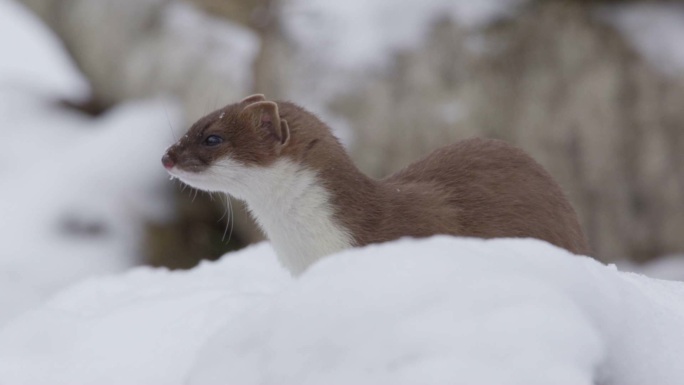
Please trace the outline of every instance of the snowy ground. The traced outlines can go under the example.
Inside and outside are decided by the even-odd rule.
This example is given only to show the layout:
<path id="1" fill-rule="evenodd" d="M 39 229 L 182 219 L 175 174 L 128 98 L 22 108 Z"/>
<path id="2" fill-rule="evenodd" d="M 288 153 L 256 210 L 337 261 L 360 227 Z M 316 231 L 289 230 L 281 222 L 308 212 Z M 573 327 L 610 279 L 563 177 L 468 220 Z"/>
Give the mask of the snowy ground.
<path id="1" fill-rule="evenodd" d="M 43 306 L 13 321 L 0 334 L 0 383 L 12 384 L 229 383 L 353 383 L 662 384 L 682 383 L 684 368 L 679 361 L 684 352 L 684 284 L 626 273 L 535 240 L 484 240 L 437 237 L 425 240 L 405 240 L 348 251 L 324 259 L 295 281 L 279 266 L 270 247 L 265 243 L 183 273 L 141 267 L 123 275 L 87 280 L 58 295 Z"/>

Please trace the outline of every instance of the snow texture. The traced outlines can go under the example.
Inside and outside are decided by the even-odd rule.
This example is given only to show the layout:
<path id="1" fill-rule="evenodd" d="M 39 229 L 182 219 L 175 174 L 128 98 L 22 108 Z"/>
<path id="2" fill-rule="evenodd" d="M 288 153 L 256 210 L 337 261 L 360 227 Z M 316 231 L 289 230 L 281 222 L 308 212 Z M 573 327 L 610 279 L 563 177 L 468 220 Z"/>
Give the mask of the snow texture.
<path id="1" fill-rule="evenodd" d="M 684 76 L 684 5 L 676 2 L 636 3 L 601 7 L 598 13 L 599 17 L 617 28 L 631 45 L 639 53 L 653 66 L 667 76 L 680 77 Z"/>
<path id="2" fill-rule="evenodd" d="M 1 356 L 0 383 L 130 384 L 182 383 L 192 366 L 197 351 L 215 331 L 252 307 L 257 307 L 277 288 L 288 282 L 289 278 L 279 266 L 266 244 L 238 252 L 233 258 L 226 258 L 219 263 L 204 263 L 189 272 L 140 267 L 124 275 L 87 280 L 59 294 L 46 305 L 11 323 L 0 336 Z"/>
<path id="3" fill-rule="evenodd" d="M 89 91 L 87 83 L 71 61 L 64 53 L 64 49 L 58 39 L 36 16 L 13 0 L 0 0 L 0 50 L 3 54 L 0 63 L 0 88 L 16 87 L 38 91 L 44 94 L 55 94 L 77 98 L 85 97 Z"/>
<path id="4" fill-rule="evenodd" d="M 586 257 L 576 256 L 541 241 L 520 239 L 477 240 L 442 236 L 423 240 L 404 240 L 347 251 L 325 258 L 295 281 L 278 265 L 269 245 L 263 244 L 229 255 L 185 273 L 139 268 L 123 275 L 89 280 L 66 290 L 41 307 L 12 322 L 0 334 L 0 383 L 106 384 L 125 383 L 343 383 L 594 384 L 677 384 L 684 380 L 684 367 L 678 362 L 684 351 L 684 284 L 657 280 L 619 271 Z"/>

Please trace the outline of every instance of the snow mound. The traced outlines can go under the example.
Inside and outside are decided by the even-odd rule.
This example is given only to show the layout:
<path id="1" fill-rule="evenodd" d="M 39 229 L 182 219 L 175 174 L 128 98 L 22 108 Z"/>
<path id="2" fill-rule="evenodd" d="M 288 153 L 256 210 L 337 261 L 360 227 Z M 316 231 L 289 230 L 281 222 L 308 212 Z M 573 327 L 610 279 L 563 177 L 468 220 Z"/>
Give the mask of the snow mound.
<path id="1" fill-rule="evenodd" d="M 70 60 L 57 36 L 51 31 L 31 12 L 13 0 L 0 0 L 0 50 L 3 54 L 0 63 L 0 88 L 8 86 L 38 90 L 44 93 L 76 98 L 83 98 L 89 93 L 89 87 L 87 82 L 77 69 L 74 63 Z"/>
<path id="2" fill-rule="evenodd" d="M 168 124 L 179 124 L 181 118 L 176 105 L 166 101 L 139 101 L 120 105 L 98 118 L 90 118 L 77 113 L 63 110 L 31 94 L 0 89 L 0 113 L 6 122 L 0 126 L 0 176 L 6 184 L 0 191 L 0 233 L 5 235 L 0 243 L 0 327 L 9 319 L 36 305 L 56 291 L 91 275 L 123 271 L 140 262 L 140 239 L 146 222 L 166 219 L 171 213 L 172 196 L 168 190 L 168 176 L 158 162 L 161 154 L 172 138 Z"/>
<path id="3" fill-rule="evenodd" d="M 162 384 L 181 383 L 193 364 L 195 353 L 215 331 L 252 307 L 256 307 L 290 279 L 278 265 L 271 249 L 264 244 L 238 252 L 232 258 L 225 258 L 218 263 L 204 263 L 189 272 L 139 267 L 124 275 L 89 279 L 61 293 L 44 306 L 17 319 L 6 328 L 0 337 L 0 383 L 103 384 Z"/>
<path id="4" fill-rule="evenodd" d="M 239 324 L 226 328 L 202 353 L 193 383 L 201 384 L 214 383 L 369 383 L 550 383 L 591 384 L 594 369 L 602 358 L 603 342 L 587 314 L 565 293 L 549 284 L 542 271 L 530 272 L 523 259 L 519 268 L 511 258 L 504 258 L 506 266 L 496 266 L 497 260 L 490 260 L 484 242 L 437 238 L 430 241 L 405 241 L 348 252 L 322 262 L 309 271 L 296 285 L 276 297 L 271 307 Z M 492 244 L 493 248 L 505 253 L 505 249 Z"/>
<path id="5" fill-rule="evenodd" d="M 460 383 L 675 384 L 684 379 L 684 367 L 677 362 L 684 352 L 684 284 L 651 279 L 634 274 L 623 273 L 585 257 L 576 256 L 541 241 L 514 239 L 487 240 L 438 237 L 422 240 L 405 240 L 346 251 L 324 259 L 295 281 L 278 265 L 270 247 L 265 243 L 183 273 L 141 267 L 123 275 L 89 280 L 61 293 L 42 307 L 15 320 L 0 333 L 0 383 L 112 383 Z"/>

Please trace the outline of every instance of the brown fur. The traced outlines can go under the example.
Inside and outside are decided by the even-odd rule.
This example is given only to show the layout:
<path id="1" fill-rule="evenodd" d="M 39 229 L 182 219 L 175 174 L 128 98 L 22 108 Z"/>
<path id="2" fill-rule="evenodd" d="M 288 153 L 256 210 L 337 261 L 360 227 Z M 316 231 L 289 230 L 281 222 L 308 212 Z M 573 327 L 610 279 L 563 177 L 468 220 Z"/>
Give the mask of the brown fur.
<path id="1" fill-rule="evenodd" d="M 229 156 L 247 165 L 266 166 L 283 155 L 306 168 L 315 170 L 331 195 L 336 217 L 340 224 L 350 231 L 357 246 L 392 240 L 405 236 L 422 237 L 438 234 L 448 234 L 486 238 L 505 237 L 530 237 L 544 240 L 578 254 L 588 254 L 589 248 L 574 211 L 559 186 L 541 166 L 521 150 L 501 141 L 486 139 L 470 139 L 443 147 L 382 181 L 369 178 L 358 170 L 329 128 L 312 114 L 289 102 L 266 102 L 262 95 L 256 95 L 205 116 L 192 126 L 187 136 L 169 150 L 179 168 L 197 172 L 223 156 Z M 200 145 L 202 140 L 212 133 L 221 135 L 226 141 L 218 148 L 207 148 Z"/>
<path id="2" fill-rule="evenodd" d="M 277 108 L 273 109 L 276 103 L 263 101 L 263 95 L 253 95 L 238 103 L 230 105 L 206 115 L 193 124 L 186 135 L 168 149 L 166 155 L 170 157 L 179 168 L 189 171 L 198 172 L 205 170 L 215 161 L 226 156 L 230 156 L 236 160 L 247 165 L 253 165 L 266 166 L 276 160 L 279 155 L 279 151 L 282 146 L 282 128 L 288 132 L 287 123 L 279 121 Z M 214 147 L 208 147 L 201 144 L 209 135 L 220 135 L 224 140 L 222 144 Z M 277 122 L 277 132 L 274 126 Z"/>

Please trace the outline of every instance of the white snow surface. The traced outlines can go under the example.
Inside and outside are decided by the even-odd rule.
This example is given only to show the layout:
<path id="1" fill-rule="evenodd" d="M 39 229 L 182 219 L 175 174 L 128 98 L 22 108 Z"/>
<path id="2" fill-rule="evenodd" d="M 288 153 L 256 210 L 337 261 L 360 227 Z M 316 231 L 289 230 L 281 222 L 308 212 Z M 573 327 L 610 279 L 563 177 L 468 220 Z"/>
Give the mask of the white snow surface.
<path id="1" fill-rule="evenodd" d="M 56 36 L 30 11 L 26 9 L 15 0 L 0 0 L 0 50 L 3 54 L 0 63 L 0 88 L 11 86 L 40 92 L 44 94 L 68 96 L 75 98 L 85 97 L 89 91 L 88 83 L 79 72 L 74 64 L 64 53 L 64 48 Z"/>
<path id="2" fill-rule="evenodd" d="M 684 350 L 684 285 L 621 272 L 586 257 L 576 256 L 541 241 L 525 239 L 481 240 L 440 236 L 422 240 L 407 239 L 345 251 L 323 259 L 295 281 L 279 266 L 269 244 L 260 244 L 182 273 L 140 267 L 125 274 L 87 280 L 59 294 L 43 306 L 16 319 L 0 332 L 0 383 L 12 384 L 229 383 L 346 383 L 585 384 L 677 384 L 684 380 L 684 366 L 679 362 Z"/>
<path id="3" fill-rule="evenodd" d="M 618 29 L 637 52 L 643 56 L 651 65 L 666 75 L 676 77 L 684 77 L 684 4 L 676 2 L 655 2 L 649 3 L 635 2 L 631 4 L 604 6 L 599 8 L 599 16 Z"/>

